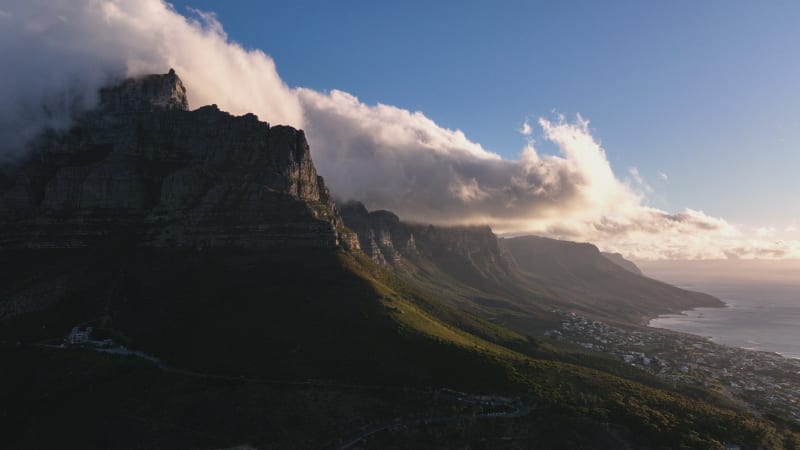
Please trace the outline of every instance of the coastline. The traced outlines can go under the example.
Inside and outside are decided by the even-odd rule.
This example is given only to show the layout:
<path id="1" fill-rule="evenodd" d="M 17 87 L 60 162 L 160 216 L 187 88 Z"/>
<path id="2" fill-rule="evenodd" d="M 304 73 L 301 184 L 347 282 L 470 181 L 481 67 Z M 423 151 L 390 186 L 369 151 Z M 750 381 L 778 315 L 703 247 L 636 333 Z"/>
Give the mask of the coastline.
<path id="1" fill-rule="evenodd" d="M 762 342 L 752 342 L 748 345 L 739 345 L 731 343 L 730 336 L 713 333 L 714 329 L 723 319 L 716 317 L 706 317 L 706 312 L 725 310 L 729 311 L 736 310 L 738 305 L 730 301 L 722 300 L 723 305 L 711 307 L 707 306 L 694 307 L 675 313 L 666 313 L 647 320 L 646 326 L 650 328 L 686 334 L 703 339 L 718 345 L 736 348 L 743 350 L 778 355 L 784 358 L 800 360 L 800 353 L 776 350 L 762 347 Z M 709 326 L 706 333 L 687 331 L 687 325 L 699 325 L 704 322 Z"/>
<path id="2" fill-rule="evenodd" d="M 679 383 L 715 389 L 734 402 L 742 402 L 749 410 L 790 418 L 800 423 L 800 407 L 797 403 L 797 394 L 800 390 L 800 360 L 777 352 L 763 349 L 749 349 L 717 339 L 709 338 L 707 332 L 701 331 L 692 333 L 680 330 L 652 327 L 648 329 L 619 327 L 572 314 L 564 315 L 560 329 L 547 331 L 545 335 L 557 339 L 565 339 L 585 349 L 599 351 L 620 359 L 625 363 L 672 383 Z M 697 308 L 670 316 L 681 319 L 697 313 Z M 709 308 L 704 311 L 735 311 L 734 306 L 727 308 Z M 744 315 L 753 314 L 749 308 L 743 307 Z"/>

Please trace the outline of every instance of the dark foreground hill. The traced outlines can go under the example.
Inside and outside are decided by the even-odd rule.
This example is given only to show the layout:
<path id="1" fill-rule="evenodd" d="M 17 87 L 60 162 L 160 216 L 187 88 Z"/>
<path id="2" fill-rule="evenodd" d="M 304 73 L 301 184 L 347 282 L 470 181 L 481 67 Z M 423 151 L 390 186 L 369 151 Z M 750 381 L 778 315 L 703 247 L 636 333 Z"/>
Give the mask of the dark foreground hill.
<path id="1" fill-rule="evenodd" d="M 347 229 L 315 169 L 303 133 L 287 127 L 272 127 L 251 115 L 235 117 L 209 106 L 188 112 L 181 82 L 174 73 L 128 81 L 103 93 L 100 109 L 85 116 L 68 133 L 42 136 L 25 159 L 3 169 L 0 190 L 0 412 L 2 448 L 227 448 L 246 443 L 261 448 L 328 448 L 383 422 L 399 420 L 403 424 L 359 444 L 371 448 L 719 448 L 724 440 L 756 448 L 794 448 L 794 434 L 700 391 L 668 385 L 604 358 L 558 350 L 476 314 L 513 304 L 511 294 L 534 291 L 528 267 L 487 230 L 411 228 L 408 235 L 372 236 L 378 246 L 391 244 L 400 254 L 380 253 L 399 266 L 416 250 L 427 256 L 410 266 L 416 279 L 392 268 L 363 245 L 373 243 Z M 109 340 L 157 359 L 99 353 L 88 346 L 58 346 L 74 326 L 93 326 L 92 338 Z M 520 398 L 513 412 L 496 406 L 466 403 L 441 388 Z M 544 312 L 553 307 L 542 284 L 530 311 Z M 478 309 L 474 292 L 490 292 Z M 520 322 L 529 312 L 515 304 Z M 445 418 L 427 425 L 419 417 Z M 495 420 L 480 415 L 500 412 Z"/>

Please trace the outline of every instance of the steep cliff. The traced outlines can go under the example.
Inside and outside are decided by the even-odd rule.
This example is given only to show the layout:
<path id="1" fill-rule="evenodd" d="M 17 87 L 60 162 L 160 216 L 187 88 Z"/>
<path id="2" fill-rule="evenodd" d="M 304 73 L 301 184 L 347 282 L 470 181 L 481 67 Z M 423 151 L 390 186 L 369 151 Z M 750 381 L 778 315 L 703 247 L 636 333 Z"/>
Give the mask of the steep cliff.
<path id="1" fill-rule="evenodd" d="M 510 263 L 492 230 L 487 226 L 444 227 L 429 225 L 413 224 L 402 222 L 397 215 L 389 211 L 381 210 L 369 212 L 360 202 L 350 202 L 341 206 L 341 214 L 347 226 L 358 234 L 361 249 L 377 263 L 397 269 L 409 271 L 418 271 L 423 263 L 432 263 L 451 277 L 467 283 L 508 283 L 512 277 Z"/>
<path id="2" fill-rule="evenodd" d="M 302 246 L 327 247 L 355 243 L 346 233 L 324 181 L 316 172 L 304 132 L 285 126 L 271 126 L 251 114 L 235 117 L 211 105 L 189 112 L 184 85 L 174 71 L 166 74 L 126 80 L 119 85 L 101 91 L 99 109 L 81 117 L 67 133 L 49 133 L 32 144 L 28 157 L 12 167 L 3 168 L 5 182 L 0 184 L 0 248 L 39 247 L 58 248 L 87 246 L 99 241 L 117 239 L 136 242 L 139 246 L 244 247 Z"/>

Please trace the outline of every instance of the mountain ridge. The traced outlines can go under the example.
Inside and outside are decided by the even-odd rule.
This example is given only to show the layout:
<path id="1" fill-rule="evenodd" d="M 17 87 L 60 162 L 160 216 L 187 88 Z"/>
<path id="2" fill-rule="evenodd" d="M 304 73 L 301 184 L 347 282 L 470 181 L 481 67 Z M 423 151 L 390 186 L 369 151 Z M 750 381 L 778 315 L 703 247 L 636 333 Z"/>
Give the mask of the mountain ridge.
<path id="1" fill-rule="evenodd" d="M 454 303 L 484 317 L 500 320 L 516 320 L 522 311 L 551 320 L 547 313 L 555 307 L 612 320 L 620 320 L 640 324 L 660 314 L 676 312 L 698 306 L 722 306 L 719 300 L 707 295 L 688 291 L 641 276 L 609 259 L 593 244 L 562 241 L 534 236 L 499 238 L 487 226 L 451 227 L 404 223 L 393 213 L 386 211 L 369 212 L 360 202 L 349 202 L 340 207 L 344 223 L 359 236 L 361 247 L 375 262 L 390 268 L 434 292 L 439 290 L 425 279 L 434 273 L 464 287 L 464 291 Z M 519 331 L 536 330 L 518 322 L 513 327 Z M 413 250 L 404 243 L 414 241 Z"/>

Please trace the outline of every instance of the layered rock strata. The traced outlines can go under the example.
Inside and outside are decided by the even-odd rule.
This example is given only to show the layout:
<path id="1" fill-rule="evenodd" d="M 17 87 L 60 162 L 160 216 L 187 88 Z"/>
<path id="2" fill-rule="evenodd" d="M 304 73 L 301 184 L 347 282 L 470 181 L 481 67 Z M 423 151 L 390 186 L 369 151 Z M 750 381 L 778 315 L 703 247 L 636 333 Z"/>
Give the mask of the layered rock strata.
<path id="1" fill-rule="evenodd" d="M 134 240 L 139 246 L 252 247 L 295 246 L 335 247 L 339 245 L 357 245 L 354 237 L 346 233 L 326 185 L 315 169 L 304 132 L 287 126 L 272 126 L 253 115 L 233 116 L 212 105 L 189 111 L 185 87 L 173 70 L 168 74 L 125 80 L 120 85 L 100 91 L 100 107 L 78 119 L 66 133 L 48 133 L 30 145 L 29 157 L 0 172 L 0 248 L 45 247 L 82 247 L 107 239 Z"/>

